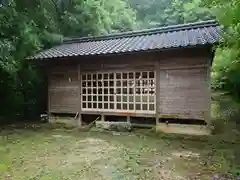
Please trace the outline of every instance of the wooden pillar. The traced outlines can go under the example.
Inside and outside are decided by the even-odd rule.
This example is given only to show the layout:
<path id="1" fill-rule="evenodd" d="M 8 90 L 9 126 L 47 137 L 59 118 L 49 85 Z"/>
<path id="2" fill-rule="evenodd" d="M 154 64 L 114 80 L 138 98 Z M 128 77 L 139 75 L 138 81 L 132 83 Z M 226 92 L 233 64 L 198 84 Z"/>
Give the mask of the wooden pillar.
<path id="1" fill-rule="evenodd" d="M 81 106 L 81 102 L 82 104 L 81 99 L 81 77 L 80 66 L 80 62 L 78 65 L 78 123 L 77 123 L 79 128 L 80 127 L 82 126 L 82 119 Z"/>
<path id="2" fill-rule="evenodd" d="M 211 116 L 211 70 L 213 58 L 212 55 L 210 59 L 209 57 L 207 60 L 208 61 L 207 64 L 207 87 L 208 85 L 207 90 L 208 108 L 207 106 L 208 110 L 208 111 L 206 115 L 205 120 L 208 126 L 209 124 L 210 126 Z"/>
<path id="3" fill-rule="evenodd" d="M 101 114 L 101 121 L 105 121 L 105 115 Z"/>
<path id="4" fill-rule="evenodd" d="M 130 116 L 127 116 L 127 122 L 130 123 L 131 123 L 130 118 Z"/>
<path id="5" fill-rule="evenodd" d="M 80 127 L 82 126 L 82 114 L 80 112 L 78 115 L 78 124 L 77 122 L 79 128 Z"/>
<path id="6" fill-rule="evenodd" d="M 160 106 L 160 63 L 158 59 L 157 58 L 156 67 L 156 79 L 155 77 L 156 81 L 156 85 L 155 83 L 156 87 L 156 93 L 155 91 L 156 99 L 156 110 L 155 108 L 156 112 L 156 125 L 160 124 L 159 123 L 159 119 L 160 109 L 159 110 Z"/>
<path id="7" fill-rule="evenodd" d="M 47 107 L 48 111 L 47 109 L 48 119 L 48 121 L 52 123 L 55 123 L 56 121 L 56 117 L 53 116 L 51 112 L 51 102 L 50 89 L 50 85 L 49 87 L 50 83 L 50 77 L 51 79 L 50 74 L 50 70 L 47 71 L 47 77 L 48 75 L 47 80 L 48 82 L 47 95 L 48 100 L 47 98 L 48 103 Z"/>
<path id="8" fill-rule="evenodd" d="M 52 116 L 50 106 L 51 101 L 50 103 L 51 99 L 50 101 L 50 94 L 49 90 L 50 92 L 49 88 L 49 84 L 48 82 L 48 87 L 47 92 L 48 90 L 47 94 L 48 92 L 48 98 L 47 96 L 48 100 L 48 111 L 47 109 L 48 113 L 47 111 L 48 116 L 48 120 L 49 122 L 52 121 Z M 49 83 L 49 78 L 48 81 Z"/>

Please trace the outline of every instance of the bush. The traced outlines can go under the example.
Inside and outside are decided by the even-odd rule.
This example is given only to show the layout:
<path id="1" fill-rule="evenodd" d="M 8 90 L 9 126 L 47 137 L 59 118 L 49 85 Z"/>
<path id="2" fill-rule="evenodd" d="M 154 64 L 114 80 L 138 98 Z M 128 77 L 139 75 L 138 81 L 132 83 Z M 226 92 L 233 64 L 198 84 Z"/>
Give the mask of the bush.
<path id="1" fill-rule="evenodd" d="M 212 118 L 213 116 L 212 125 L 213 129 L 212 133 L 215 134 L 227 133 L 231 133 L 234 131 L 239 131 L 240 129 L 239 123 L 240 123 L 239 119 L 240 115 L 240 104 L 232 99 L 231 97 L 225 94 L 221 93 L 221 94 L 214 95 L 214 99 L 212 102 Z"/>

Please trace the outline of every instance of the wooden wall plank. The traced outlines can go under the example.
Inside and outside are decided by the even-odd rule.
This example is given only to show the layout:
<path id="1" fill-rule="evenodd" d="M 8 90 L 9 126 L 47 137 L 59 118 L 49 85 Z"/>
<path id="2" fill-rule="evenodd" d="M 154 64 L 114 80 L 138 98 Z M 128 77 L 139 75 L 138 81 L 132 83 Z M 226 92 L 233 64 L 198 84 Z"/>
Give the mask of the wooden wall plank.
<path id="1" fill-rule="evenodd" d="M 202 119 L 204 120 L 206 115 L 209 111 L 208 102 L 209 94 L 207 80 L 207 68 L 203 68 L 199 69 L 195 69 L 167 70 L 161 71 L 161 83 L 160 87 L 161 91 L 160 100 L 160 110 L 161 114 L 168 115 L 172 115 L 173 118 L 183 118 Z"/>
<path id="2" fill-rule="evenodd" d="M 177 117 L 176 115 L 182 115 L 178 117 L 183 118 L 204 119 L 204 114 L 209 114 L 210 108 L 210 93 L 209 84 L 210 74 L 208 60 L 208 55 L 204 49 L 193 49 L 161 52 L 141 53 L 129 55 L 99 56 L 100 57 L 85 58 L 75 57 L 73 61 L 65 59 L 63 65 L 59 60 L 57 65 L 53 63 L 49 75 L 49 112 L 72 113 L 80 112 L 81 108 L 81 99 L 78 98 L 81 92 L 80 72 L 116 72 L 150 70 L 156 70 L 156 85 L 157 89 L 156 94 L 157 97 L 156 102 L 156 114 L 165 115 L 171 117 Z M 71 82 L 68 81 L 70 77 Z"/>
<path id="3" fill-rule="evenodd" d="M 48 89 L 50 105 L 50 112 L 61 113 L 70 113 L 75 114 L 79 111 L 78 107 L 79 103 L 78 98 L 79 87 L 78 74 L 78 70 L 77 66 L 73 64 L 74 65 L 68 66 L 54 66 L 50 69 L 49 78 L 49 82 Z"/>

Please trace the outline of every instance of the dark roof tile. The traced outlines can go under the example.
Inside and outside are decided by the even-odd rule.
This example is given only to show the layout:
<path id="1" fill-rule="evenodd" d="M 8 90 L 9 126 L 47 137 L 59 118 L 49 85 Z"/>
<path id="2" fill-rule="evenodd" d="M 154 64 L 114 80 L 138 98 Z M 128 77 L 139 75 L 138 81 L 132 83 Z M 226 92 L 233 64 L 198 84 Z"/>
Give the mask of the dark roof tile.
<path id="1" fill-rule="evenodd" d="M 108 54 L 121 53 L 154 50 L 166 49 L 171 48 L 177 48 L 200 45 L 212 44 L 217 43 L 220 39 L 221 33 L 221 29 L 219 25 L 214 21 L 205 21 L 207 22 L 202 22 L 187 24 L 158 28 L 139 31 L 133 32 L 128 32 L 110 35 L 106 36 L 92 37 L 88 37 L 68 40 L 63 42 L 63 44 L 41 52 L 35 56 L 29 58 L 32 59 L 41 59 L 61 57 L 76 56 L 82 56 L 95 55 Z"/>

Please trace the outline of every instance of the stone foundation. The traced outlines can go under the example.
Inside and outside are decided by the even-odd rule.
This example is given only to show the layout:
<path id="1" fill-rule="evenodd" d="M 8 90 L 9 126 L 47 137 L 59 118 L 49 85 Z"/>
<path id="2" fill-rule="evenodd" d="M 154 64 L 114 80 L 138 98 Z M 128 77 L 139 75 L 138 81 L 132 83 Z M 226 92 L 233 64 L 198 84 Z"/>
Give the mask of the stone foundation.
<path id="1" fill-rule="evenodd" d="M 127 122 L 112 122 L 100 121 L 96 121 L 96 127 L 102 129 L 112 131 L 127 132 L 128 132 L 132 130 L 132 126 L 131 123 Z"/>
<path id="2" fill-rule="evenodd" d="M 177 124 L 168 124 L 168 125 L 164 123 L 158 123 L 156 127 L 156 131 L 158 131 L 166 133 L 186 134 L 193 135 L 210 135 L 211 133 L 211 132 L 206 125 L 195 125 Z"/>

